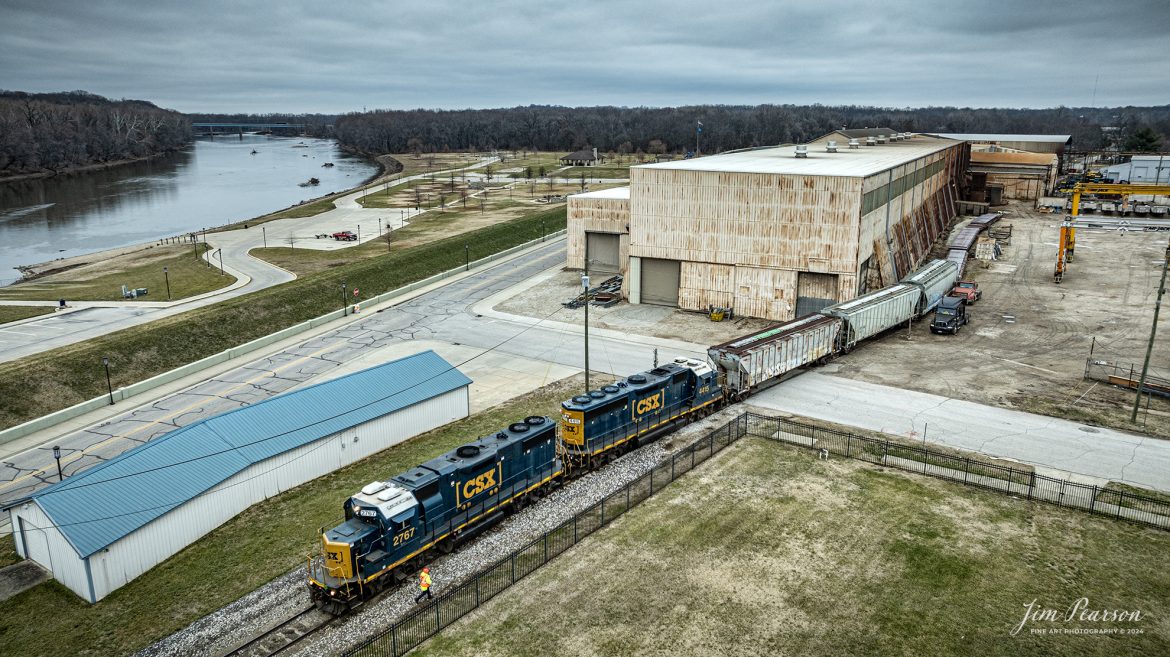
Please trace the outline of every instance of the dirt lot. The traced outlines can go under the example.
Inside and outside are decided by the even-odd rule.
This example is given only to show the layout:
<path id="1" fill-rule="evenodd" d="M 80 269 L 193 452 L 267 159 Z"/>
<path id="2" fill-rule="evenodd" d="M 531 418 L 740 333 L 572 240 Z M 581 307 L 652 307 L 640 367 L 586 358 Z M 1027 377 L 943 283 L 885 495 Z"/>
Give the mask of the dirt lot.
<path id="1" fill-rule="evenodd" d="M 609 329 L 637 334 L 685 341 L 705 345 L 719 344 L 738 336 L 775 324 L 768 320 L 745 318 L 716 323 L 711 321 L 703 314 L 647 304 L 632 305 L 622 302 L 610 308 L 590 308 L 590 327 Z M 493 308 L 498 311 L 539 318 L 544 318 L 563 302 L 575 297 L 580 291 L 580 271 L 560 271 L 548 277 L 534 279 L 535 284 Z M 583 322 L 584 309 L 562 309 L 547 319 L 554 321 L 579 324 Z M 605 277 L 595 276 L 592 285 L 599 284 Z"/>
<path id="2" fill-rule="evenodd" d="M 1167 597 L 1170 534 L 843 459 L 817 460 L 814 454 L 756 438 L 746 438 L 421 646 L 418 655 L 674 655 L 1071 655 L 1166 654 L 1170 647 Z M 1084 597 L 1092 608 L 1141 610 L 1140 622 L 1114 623 L 1063 620 L 1068 607 Z M 1057 611 L 1060 621 L 1032 621 L 1013 636 L 1031 602 Z M 1108 628 L 1132 634 L 1076 635 L 1062 632 Z"/>
<path id="3" fill-rule="evenodd" d="M 966 277 L 979 281 L 984 297 L 969 309 L 973 320 L 955 336 L 930 334 L 925 321 L 914 327 L 911 341 L 901 329 L 834 361 L 840 376 L 1130 430 L 1129 416 L 1134 393 L 1083 378 L 1086 362 L 1095 339 L 1094 358 L 1136 363 L 1139 371 L 1147 344 L 1167 233 L 1078 231 L 1076 258 L 1060 285 L 1052 283 L 1059 216 L 1035 213 L 1026 205 L 1012 205 L 1002 223 L 1013 225 L 1012 241 L 999 260 L 986 267 L 973 260 Z M 1138 420 L 1149 433 L 1170 437 L 1170 401 L 1154 396 L 1147 413 L 1144 409 Z M 1170 348 L 1164 340 L 1156 343 L 1151 366 L 1164 375 L 1170 371 Z"/>

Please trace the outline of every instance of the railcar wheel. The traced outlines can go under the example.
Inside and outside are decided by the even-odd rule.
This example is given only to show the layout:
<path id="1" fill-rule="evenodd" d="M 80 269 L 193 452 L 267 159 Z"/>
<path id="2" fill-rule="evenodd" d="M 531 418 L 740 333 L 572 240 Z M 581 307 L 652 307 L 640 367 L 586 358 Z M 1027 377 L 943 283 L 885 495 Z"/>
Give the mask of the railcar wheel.
<path id="1" fill-rule="evenodd" d="M 440 551 L 444 554 L 449 554 L 454 551 L 455 546 L 455 542 L 453 537 L 448 536 L 438 543 L 438 547 Z"/>
<path id="2" fill-rule="evenodd" d="M 594 470 L 598 469 L 603 465 L 604 461 L 604 456 L 599 454 L 592 457 L 589 462 L 589 469 Z"/>

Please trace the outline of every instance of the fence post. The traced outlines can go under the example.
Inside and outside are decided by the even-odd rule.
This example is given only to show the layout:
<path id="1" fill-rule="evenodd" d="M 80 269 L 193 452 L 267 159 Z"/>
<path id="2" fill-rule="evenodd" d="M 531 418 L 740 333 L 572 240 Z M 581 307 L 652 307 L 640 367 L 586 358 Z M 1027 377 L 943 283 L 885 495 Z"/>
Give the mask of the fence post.
<path id="1" fill-rule="evenodd" d="M 436 617 L 436 625 L 435 634 L 439 633 L 441 626 L 441 621 L 439 607 L 441 603 L 441 597 L 439 601 L 438 599 L 434 604 L 435 613 Z"/>
<path id="2" fill-rule="evenodd" d="M 516 581 L 516 554 L 513 550 L 511 557 L 512 583 L 514 585 Z"/>
<path id="3" fill-rule="evenodd" d="M 475 585 L 476 607 L 480 606 L 481 602 L 480 593 L 480 581 L 481 577 L 478 573 L 475 578 Z M 546 534 L 546 556 L 547 554 L 547 532 Z M 546 558 L 547 561 L 547 555 Z"/>
<path id="4" fill-rule="evenodd" d="M 1127 494 L 1123 491 L 1119 491 L 1119 494 L 1117 502 L 1117 510 L 1116 517 L 1120 518 L 1121 513 L 1121 509 L 1123 505 L 1124 497 Z"/>
<path id="5" fill-rule="evenodd" d="M 691 469 L 693 469 L 695 465 L 695 458 L 696 446 L 692 446 L 690 450 L 692 458 L 691 461 L 692 459 Z"/>
<path id="6" fill-rule="evenodd" d="M 544 554 L 543 563 L 547 563 L 549 558 L 548 555 L 548 532 L 545 532 L 543 538 L 543 546 Z M 478 605 L 478 576 L 477 578 L 477 607 Z"/>
<path id="7" fill-rule="evenodd" d="M 675 479 L 675 462 L 677 457 L 677 453 L 676 455 L 672 457 L 670 463 L 671 467 L 670 480 L 672 483 Z"/>
<path id="8" fill-rule="evenodd" d="M 626 511 L 629 511 L 630 507 L 630 493 L 632 482 L 626 485 Z"/>
<path id="9" fill-rule="evenodd" d="M 970 464 L 970 457 L 965 457 L 964 481 L 964 485 L 968 483 L 969 468 Z"/>
<path id="10" fill-rule="evenodd" d="M 650 494 L 653 494 L 654 490 L 653 484 L 653 480 L 654 468 L 652 467 L 650 471 L 650 478 L 649 482 L 650 484 L 650 488 L 649 490 Z"/>
<path id="11" fill-rule="evenodd" d="M 605 524 L 605 515 L 604 510 L 605 498 L 603 497 L 600 503 L 600 515 L 599 528 Z"/>
<path id="12" fill-rule="evenodd" d="M 1095 505 L 1096 499 L 1098 492 L 1098 488 L 1095 484 L 1093 487 L 1093 495 L 1091 501 L 1090 509 L 1090 513 L 1095 513 Z"/>
<path id="13" fill-rule="evenodd" d="M 1028 500 L 1032 499 L 1034 491 L 1036 478 L 1035 471 L 1033 470 L 1030 475 L 1029 489 L 1028 494 Z"/>
<path id="14" fill-rule="evenodd" d="M 396 638 L 397 632 L 397 624 L 391 627 L 392 649 L 392 653 L 393 657 L 398 657 L 397 648 L 397 642 Z"/>
<path id="15" fill-rule="evenodd" d="M 578 541 L 578 514 L 573 516 L 573 534 L 574 538 L 573 542 L 574 546 Z"/>
<path id="16" fill-rule="evenodd" d="M 883 446 L 882 465 L 885 466 L 887 461 L 888 449 L 889 441 L 887 440 L 883 442 Z"/>
<path id="17" fill-rule="evenodd" d="M 1007 488 L 1007 492 L 1010 493 L 1011 491 L 1011 485 L 1014 478 L 1014 469 L 1009 466 L 1009 475 Z"/>
<path id="18" fill-rule="evenodd" d="M 852 435 L 847 433 L 847 447 L 846 456 L 852 458 L 851 449 Z"/>

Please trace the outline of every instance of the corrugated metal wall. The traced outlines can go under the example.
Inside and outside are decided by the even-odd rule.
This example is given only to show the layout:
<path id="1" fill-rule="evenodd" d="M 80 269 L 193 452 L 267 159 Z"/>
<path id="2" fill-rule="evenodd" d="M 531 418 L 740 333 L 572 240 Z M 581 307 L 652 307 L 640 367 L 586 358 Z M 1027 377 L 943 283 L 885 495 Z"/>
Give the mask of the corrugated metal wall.
<path id="1" fill-rule="evenodd" d="M 467 416 L 468 408 L 468 387 L 463 387 L 255 464 L 90 557 L 90 566 L 96 596 L 99 600 L 176 553 L 252 505 L 319 477 L 421 433 Z M 54 553 L 54 563 L 50 564 L 34 559 L 51 570 L 56 578 L 62 565 Z M 67 562 L 83 563 L 70 546 Z M 72 571 L 62 569 L 63 576 L 73 579 Z M 166 503 L 158 500 L 145 500 L 144 504 Z M 337 501 L 339 516 L 343 499 Z M 73 585 L 62 581 L 77 592 Z"/>
<path id="2" fill-rule="evenodd" d="M 629 247 L 628 226 L 630 222 L 630 207 L 628 199 L 616 199 L 569 196 L 567 202 L 567 255 L 566 266 L 572 269 L 584 269 L 585 232 L 613 233 L 619 235 L 619 253 L 620 273 L 625 274 L 628 263 Z"/>
<path id="3" fill-rule="evenodd" d="M 36 503 L 29 503 L 11 510 L 12 525 L 18 552 L 49 570 L 58 581 L 81 597 L 91 602 L 97 601 L 90 598 L 89 584 L 84 562 L 67 540 L 53 525 L 51 521 Z M 24 555 L 24 549 L 27 545 L 28 553 Z"/>
<path id="4" fill-rule="evenodd" d="M 623 268 L 620 255 L 620 236 L 616 234 L 591 232 L 586 232 L 587 250 L 589 261 L 588 269 L 590 273 L 614 275 L 621 272 Z"/>

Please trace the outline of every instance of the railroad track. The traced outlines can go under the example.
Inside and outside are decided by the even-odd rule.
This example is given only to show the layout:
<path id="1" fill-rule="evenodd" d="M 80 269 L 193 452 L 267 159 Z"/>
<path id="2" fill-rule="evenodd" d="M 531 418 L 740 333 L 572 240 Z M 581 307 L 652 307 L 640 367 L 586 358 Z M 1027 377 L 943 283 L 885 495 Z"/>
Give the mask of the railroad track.
<path id="1" fill-rule="evenodd" d="M 319 610 L 314 606 L 309 606 L 294 616 L 259 635 L 228 653 L 223 657 L 267 657 L 280 654 L 316 632 L 335 622 L 338 618 Z"/>

